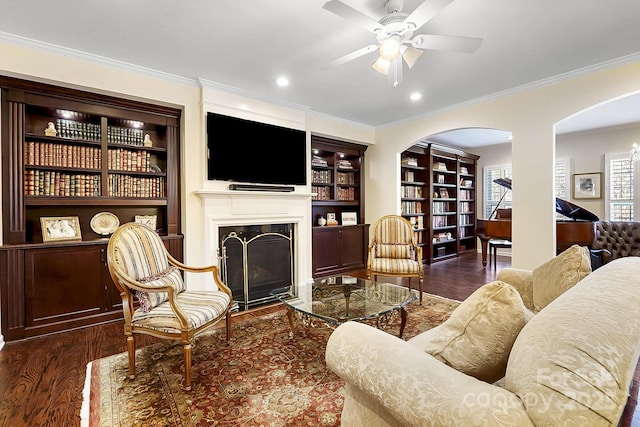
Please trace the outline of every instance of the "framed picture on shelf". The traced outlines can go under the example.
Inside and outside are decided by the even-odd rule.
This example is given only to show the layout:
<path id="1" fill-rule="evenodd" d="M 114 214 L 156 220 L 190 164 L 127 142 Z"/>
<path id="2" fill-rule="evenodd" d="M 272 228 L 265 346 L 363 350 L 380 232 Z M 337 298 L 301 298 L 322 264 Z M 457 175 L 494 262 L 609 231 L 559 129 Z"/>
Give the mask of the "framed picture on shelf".
<path id="1" fill-rule="evenodd" d="M 357 223 L 357 216 L 356 212 L 342 212 L 341 215 L 342 224 L 343 226 L 350 225 L 356 225 Z"/>
<path id="2" fill-rule="evenodd" d="M 602 198 L 602 173 L 598 172 L 590 173 L 573 174 L 573 193 L 572 195 L 574 199 L 598 199 Z"/>
<path id="3" fill-rule="evenodd" d="M 136 215 L 134 218 L 134 222 L 142 224 L 147 226 L 153 230 L 155 231 L 156 230 L 156 226 L 157 216 L 155 215 Z"/>
<path id="4" fill-rule="evenodd" d="M 443 188 L 441 189 L 440 190 L 440 197 L 443 198 L 449 198 L 448 190 L 444 188 Z"/>
<path id="5" fill-rule="evenodd" d="M 67 217 L 42 217 L 40 218 L 43 242 L 62 241 L 81 241 L 81 233 L 79 221 L 79 217 L 75 216 L 69 216 Z"/>
<path id="6" fill-rule="evenodd" d="M 327 226 L 333 226 L 338 225 L 338 223 L 336 219 L 336 214 L 334 213 L 327 213 Z"/>
<path id="7" fill-rule="evenodd" d="M 445 179 L 444 175 L 440 174 L 438 174 L 437 178 L 437 182 L 440 184 L 444 184 L 445 180 Z"/>

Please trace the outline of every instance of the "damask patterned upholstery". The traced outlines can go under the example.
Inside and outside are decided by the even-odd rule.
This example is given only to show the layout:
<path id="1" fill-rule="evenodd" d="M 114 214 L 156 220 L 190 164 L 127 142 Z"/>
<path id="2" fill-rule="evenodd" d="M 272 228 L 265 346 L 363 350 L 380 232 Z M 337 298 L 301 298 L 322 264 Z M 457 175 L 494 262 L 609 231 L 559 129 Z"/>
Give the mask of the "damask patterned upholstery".
<path id="1" fill-rule="evenodd" d="M 191 385 L 191 349 L 194 337 L 217 323 L 226 317 L 227 339 L 231 336 L 231 311 L 232 299 L 230 289 L 219 279 L 217 266 L 197 267 L 189 267 L 174 259 L 167 251 L 160 237 L 155 231 L 144 225 L 135 223 L 129 223 L 121 226 L 114 232 L 109 241 L 107 251 L 107 261 L 110 274 L 122 297 L 124 318 L 124 331 L 128 345 L 130 377 L 135 375 L 135 347 L 134 334 L 141 333 L 181 341 L 184 350 L 185 370 L 185 388 L 189 389 Z M 185 289 L 181 271 L 212 274 L 215 289 L 206 291 L 193 291 Z M 136 308 L 134 295 L 140 303 Z"/>
<path id="2" fill-rule="evenodd" d="M 590 274 L 546 306 L 524 325 L 511 349 L 504 380 L 492 384 L 463 373 L 443 363 L 424 351 L 424 334 L 429 340 L 433 329 L 407 341 L 362 323 L 347 322 L 335 329 L 329 339 L 326 349 L 326 364 L 346 382 L 342 421 L 343 427 L 443 426 L 617 426 L 624 410 L 640 353 L 640 263 L 640 257 L 625 257 L 613 261 Z M 490 337 L 496 333 L 489 325 L 480 333 Z"/>
<path id="3" fill-rule="evenodd" d="M 601 264 L 605 264 L 614 259 L 630 256 L 640 256 L 640 222 L 622 222 L 598 221 L 596 224 L 596 236 L 593 243 L 592 249 L 601 253 Z"/>
<path id="4" fill-rule="evenodd" d="M 422 259 L 422 248 L 415 243 L 414 231 L 409 221 L 398 215 L 388 215 L 379 219 L 373 226 L 368 253 L 367 268 L 368 276 L 374 279 L 378 276 L 400 276 L 409 278 L 409 288 L 411 288 L 411 278 L 418 278 L 418 287 L 420 302 L 422 302 L 423 268 Z"/>

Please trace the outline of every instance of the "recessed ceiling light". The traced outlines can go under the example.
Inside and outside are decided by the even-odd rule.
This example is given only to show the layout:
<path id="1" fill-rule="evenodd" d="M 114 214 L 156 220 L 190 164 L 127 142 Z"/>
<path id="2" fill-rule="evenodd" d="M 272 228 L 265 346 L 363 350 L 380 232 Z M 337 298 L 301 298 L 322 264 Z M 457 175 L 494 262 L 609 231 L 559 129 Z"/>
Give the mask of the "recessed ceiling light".
<path id="1" fill-rule="evenodd" d="M 423 96 L 419 93 L 415 92 L 410 95 L 410 99 L 413 101 L 417 101 L 421 99 L 422 97 Z"/>
<path id="2" fill-rule="evenodd" d="M 284 87 L 288 86 L 289 82 L 287 78 L 283 77 L 281 77 L 276 80 L 276 84 L 279 86 Z"/>

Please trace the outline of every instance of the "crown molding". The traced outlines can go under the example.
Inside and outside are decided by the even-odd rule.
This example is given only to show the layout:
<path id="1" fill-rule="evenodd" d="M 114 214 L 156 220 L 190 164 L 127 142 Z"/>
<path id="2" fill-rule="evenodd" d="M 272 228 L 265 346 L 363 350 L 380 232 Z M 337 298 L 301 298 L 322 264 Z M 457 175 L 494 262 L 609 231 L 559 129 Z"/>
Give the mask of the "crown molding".
<path id="1" fill-rule="evenodd" d="M 466 101 L 431 111 L 422 115 L 414 116 L 390 123 L 376 127 L 376 130 L 386 129 L 417 120 L 435 116 L 452 111 L 516 94 L 526 91 L 554 84 L 596 72 L 635 62 L 640 60 L 640 52 L 589 66 L 533 82 Z"/>
<path id="2" fill-rule="evenodd" d="M 113 59 L 78 50 L 68 48 L 45 42 L 39 41 L 16 35 L 0 32 L 0 42 L 64 56 L 88 62 L 99 65 L 108 66 L 126 71 L 129 71 L 155 78 L 191 86 L 197 86 L 197 82 L 193 79 L 180 76 L 160 71 Z"/>

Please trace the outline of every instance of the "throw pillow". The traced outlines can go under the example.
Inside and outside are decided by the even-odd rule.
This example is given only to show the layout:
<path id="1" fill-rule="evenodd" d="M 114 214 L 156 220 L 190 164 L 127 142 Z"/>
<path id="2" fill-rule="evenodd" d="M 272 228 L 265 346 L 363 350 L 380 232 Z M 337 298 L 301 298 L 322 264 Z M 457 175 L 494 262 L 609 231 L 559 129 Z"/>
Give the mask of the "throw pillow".
<path id="1" fill-rule="evenodd" d="M 534 311 L 538 312 L 585 277 L 592 271 L 591 268 L 590 256 L 588 248 L 577 245 L 573 245 L 552 259 L 533 270 L 533 297 Z"/>
<path id="2" fill-rule="evenodd" d="M 139 279 L 140 282 L 152 287 L 163 287 L 168 285 L 173 287 L 178 292 L 184 291 L 184 285 L 180 271 L 176 267 L 170 266 L 165 270 L 151 277 Z M 168 300 L 168 292 L 145 292 L 137 290 L 136 289 L 135 294 L 140 304 L 140 309 L 147 314 L 151 309 Z"/>
<path id="3" fill-rule="evenodd" d="M 437 359 L 459 371 L 487 382 L 492 383 L 504 376 L 509 355 L 516 338 L 526 323 L 533 315 L 524 305 L 518 291 L 512 286 L 502 281 L 495 281 L 479 288 L 456 308 L 445 322 L 441 324 L 426 345 L 426 351 Z"/>

